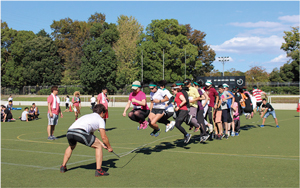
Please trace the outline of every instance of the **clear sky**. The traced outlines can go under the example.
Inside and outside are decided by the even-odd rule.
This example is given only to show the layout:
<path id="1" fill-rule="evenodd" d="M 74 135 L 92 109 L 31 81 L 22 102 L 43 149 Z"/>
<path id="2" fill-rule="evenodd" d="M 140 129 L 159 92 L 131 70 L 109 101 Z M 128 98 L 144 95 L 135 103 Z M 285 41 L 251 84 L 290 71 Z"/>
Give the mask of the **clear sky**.
<path id="1" fill-rule="evenodd" d="M 192 28 L 199 30 L 208 34 L 205 38 L 206 42 L 216 51 L 216 61 L 212 64 L 220 71 L 224 70 L 222 64 L 218 61 L 218 57 L 225 56 L 230 56 L 230 61 L 225 63 L 225 71 L 233 68 L 244 72 L 248 70 L 253 66 L 262 66 L 270 73 L 276 66 L 278 68 L 288 61 L 286 54 L 280 47 L 283 42 L 284 31 L 292 31 L 291 27 L 299 26 L 299 1 L 162 1 L 89 1 L 85 2 L 81 1 L 1 1 L 1 20 L 7 22 L 9 27 L 18 30 L 29 30 L 35 33 L 43 29 L 50 34 L 52 31 L 50 27 L 54 19 L 57 21 L 68 17 L 74 20 L 87 21 L 90 16 L 96 12 L 105 14 L 107 23 L 116 23 L 118 16 L 122 15 L 133 16 L 146 28 L 154 19 L 177 19 L 180 24 L 190 24 Z"/>

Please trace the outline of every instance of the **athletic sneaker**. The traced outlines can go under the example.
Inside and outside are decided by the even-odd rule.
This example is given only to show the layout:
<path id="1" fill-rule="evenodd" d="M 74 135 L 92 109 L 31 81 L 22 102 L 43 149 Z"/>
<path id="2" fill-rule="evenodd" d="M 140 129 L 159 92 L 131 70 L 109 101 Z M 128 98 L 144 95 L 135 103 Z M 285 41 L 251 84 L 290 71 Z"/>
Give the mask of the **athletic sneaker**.
<path id="1" fill-rule="evenodd" d="M 49 135 L 48 140 L 54 140 L 51 135 L 50 137 Z"/>
<path id="2" fill-rule="evenodd" d="M 53 140 L 54 140 L 58 139 L 56 137 L 52 135 L 53 136 L 51 136 Z"/>
<path id="3" fill-rule="evenodd" d="M 141 128 L 146 129 L 148 126 L 149 122 L 148 121 L 144 121 L 143 123 L 143 127 Z"/>
<path id="4" fill-rule="evenodd" d="M 224 138 L 225 134 L 221 134 L 221 138 Z"/>
<path id="5" fill-rule="evenodd" d="M 143 127 L 143 123 L 140 123 L 140 126 L 137 127 L 137 130 L 141 130 Z"/>
<path id="6" fill-rule="evenodd" d="M 210 136 L 211 135 L 207 135 L 203 137 L 203 142 L 207 141 L 207 140 Z"/>
<path id="7" fill-rule="evenodd" d="M 237 132 L 236 131 L 235 136 L 239 136 L 239 133 Z"/>
<path id="8" fill-rule="evenodd" d="M 158 131 L 157 130 L 153 130 L 150 134 L 150 136 L 154 136 Z"/>
<path id="9" fill-rule="evenodd" d="M 227 138 L 228 140 L 229 136 L 227 134 L 224 136 L 226 140 Z"/>
<path id="10" fill-rule="evenodd" d="M 262 128 L 265 126 L 263 125 L 259 126 Z"/>
<path id="11" fill-rule="evenodd" d="M 191 134 L 187 134 L 187 136 L 185 136 L 184 143 L 188 143 L 189 142 L 192 135 Z"/>
<path id="12" fill-rule="evenodd" d="M 61 165 L 60 170 L 61 173 L 65 173 L 67 170 L 66 166 Z"/>
<path id="13" fill-rule="evenodd" d="M 160 128 L 154 135 L 155 137 L 159 136 L 160 132 L 161 132 Z"/>
<path id="14" fill-rule="evenodd" d="M 204 136 L 201 136 L 200 138 L 200 142 L 201 144 L 204 140 Z"/>
<path id="15" fill-rule="evenodd" d="M 276 125 L 276 128 L 279 128 L 279 125 Z"/>
<path id="16" fill-rule="evenodd" d="M 170 129 L 168 130 L 172 131 L 173 130 L 175 125 L 175 121 L 171 121 L 169 127 L 170 125 Z"/>
<path id="17" fill-rule="evenodd" d="M 231 134 L 232 138 L 233 137 L 235 136 L 235 132 L 232 131 Z"/>
<path id="18" fill-rule="evenodd" d="M 96 170 L 95 173 L 96 178 L 97 177 L 101 176 L 105 176 L 109 175 L 109 173 L 104 171 L 103 169 L 102 171 L 102 167 L 100 170 Z"/>

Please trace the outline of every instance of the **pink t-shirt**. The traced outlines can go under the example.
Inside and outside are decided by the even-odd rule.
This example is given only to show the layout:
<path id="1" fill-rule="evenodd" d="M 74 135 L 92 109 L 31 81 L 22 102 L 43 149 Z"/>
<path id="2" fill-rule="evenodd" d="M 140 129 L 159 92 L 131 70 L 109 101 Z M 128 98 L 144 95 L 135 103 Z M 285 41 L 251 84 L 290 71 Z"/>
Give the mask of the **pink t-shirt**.
<path id="1" fill-rule="evenodd" d="M 72 100 L 73 106 L 77 106 L 78 108 L 79 104 L 80 102 L 81 104 L 81 99 L 78 97 L 73 97 Z"/>
<path id="2" fill-rule="evenodd" d="M 235 120 L 238 119 L 239 119 L 239 115 L 238 104 L 237 102 L 234 102 L 233 106 L 233 110 L 234 109 L 237 111 L 233 111 L 233 115 L 237 117 L 233 119 Z"/>
<path id="3" fill-rule="evenodd" d="M 48 96 L 47 101 L 49 103 L 50 103 L 51 112 L 54 114 L 58 115 L 59 113 L 59 108 L 60 110 L 58 100 L 56 100 L 56 108 L 54 109 L 53 107 L 54 97 L 52 94 Z M 49 111 L 48 109 L 48 113 L 51 113 Z"/>
<path id="4" fill-rule="evenodd" d="M 129 99 L 131 102 L 133 98 L 139 101 L 142 101 L 144 98 L 146 101 L 146 96 L 144 92 L 140 91 L 136 94 L 134 92 L 130 93 Z M 140 104 L 133 102 L 132 103 L 134 107 L 134 109 L 136 109 L 149 110 L 149 108 L 147 104 L 147 102 L 145 106 L 141 106 Z"/>
<path id="5" fill-rule="evenodd" d="M 107 110 L 108 108 L 108 104 L 106 96 L 104 93 L 100 93 L 97 98 L 97 102 L 99 100 L 101 105 L 102 103 L 106 108 Z"/>

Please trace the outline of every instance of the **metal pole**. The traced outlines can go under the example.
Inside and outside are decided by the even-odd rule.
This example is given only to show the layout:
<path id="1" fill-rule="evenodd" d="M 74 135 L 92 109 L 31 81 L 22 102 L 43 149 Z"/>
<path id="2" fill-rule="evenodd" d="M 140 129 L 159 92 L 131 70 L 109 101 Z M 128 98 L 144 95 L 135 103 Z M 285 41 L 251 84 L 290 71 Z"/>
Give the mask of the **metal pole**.
<path id="1" fill-rule="evenodd" d="M 185 80 L 186 78 L 186 47 L 185 49 Z"/>
<path id="2" fill-rule="evenodd" d="M 163 81 L 164 79 L 164 48 L 163 50 Z"/>
<path id="3" fill-rule="evenodd" d="M 142 72 L 141 79 L 142 83 L 143 81 L 143 49 L 142 52 L 141 59 L 142 61 L 141 66 L 142 70 L 140 71 Z"/>
<path id="4" fill-rule="evenodd" d="M 223 78 L 224 76 L 224 58 L 223 60 Z"/>

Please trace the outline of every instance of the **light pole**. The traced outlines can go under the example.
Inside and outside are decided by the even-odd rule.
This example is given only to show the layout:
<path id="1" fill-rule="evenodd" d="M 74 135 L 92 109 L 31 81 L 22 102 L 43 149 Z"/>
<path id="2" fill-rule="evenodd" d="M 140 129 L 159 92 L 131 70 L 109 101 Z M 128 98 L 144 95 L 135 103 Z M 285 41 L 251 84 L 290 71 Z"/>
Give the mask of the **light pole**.
<path id="1" fill-rule="evenodd" d="M 220 62 L 222 62 L 223 66 L 223 78 L 224 76 L 224 65 L 226 61 L 229 61 L 229 56 L 225 57 L 218 57 Z"/>

